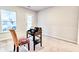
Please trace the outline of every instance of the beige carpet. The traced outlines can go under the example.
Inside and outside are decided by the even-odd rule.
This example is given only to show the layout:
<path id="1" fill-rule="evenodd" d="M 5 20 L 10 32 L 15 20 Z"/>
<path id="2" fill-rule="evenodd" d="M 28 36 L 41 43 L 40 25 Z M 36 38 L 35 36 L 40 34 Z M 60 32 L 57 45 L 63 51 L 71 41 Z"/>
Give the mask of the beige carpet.
<path id="1" fill-rule="evenodd" d="M 20 48 L 20 52 L 77 52 L 79 51 L 79 45 L 67 42 L 60 40 L 49 37 L 43 36 L 43 47 L 40 47 L 39 43 L 37 46 L 36 44 L 36 49 L 37 50 L 33 51 L 33 44 L 31 40 L 31 50 L 29 51 L 27 49 L 27 44 L 26 47 L 22 46 Z M 11 43 L 13 43 L 11 39 L 8 40 L 0 41 L 0 52 L 13 52 L 13 44 Z"/>

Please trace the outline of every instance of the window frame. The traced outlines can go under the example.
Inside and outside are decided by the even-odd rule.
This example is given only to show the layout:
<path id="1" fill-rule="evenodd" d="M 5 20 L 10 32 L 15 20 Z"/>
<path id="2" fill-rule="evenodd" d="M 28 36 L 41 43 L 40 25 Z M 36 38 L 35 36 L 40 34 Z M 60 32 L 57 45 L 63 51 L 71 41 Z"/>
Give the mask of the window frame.
<path id="1" fill-rule="evenodd" d="M 2 24 L 1 23 L 6 21 L 2 21 L 1 18 L 1 10 L 4 10 L 10 12 L 15 12 L 15 17 L 16 15 L 15 20 L 15 21 L 11 21 L 14 22 L 16 23 L 17 16 L 17 12 L 14 10 L 6 9 L 2 9 L 1 7 L 0 12 L 0 26 L 1 28 L 0 33 L 6 33 L 10 31 L 6 30 L 8 31 L 3 31 L 2 26 Z M 9 20 L 10 21 L 7 20 L 6 22 L 12 22 Z M 17 23 L 16 25 L 17 28 Z M 8 29 L 9 29 L 9 28 L 8 27 Z M 16 30 L 16 29 L 15 28 L 15 30 Z"/>

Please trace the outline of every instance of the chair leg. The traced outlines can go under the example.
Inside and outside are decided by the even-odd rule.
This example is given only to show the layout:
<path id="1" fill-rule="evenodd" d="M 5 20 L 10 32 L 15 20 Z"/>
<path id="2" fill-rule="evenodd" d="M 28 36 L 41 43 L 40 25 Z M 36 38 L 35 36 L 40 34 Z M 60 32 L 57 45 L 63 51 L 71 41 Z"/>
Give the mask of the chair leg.
<path id="1" fill-rule="evenodd" d="M 42 48 L 42 36 L 41 34 L 40 41 L 40 45 Z"/>
<path id="2" fill-rule="evenodd" d="M 28 50 L 30 50 L 30 44 L 28 42 Z"/>
<path id="3" fill-rule="evenodd" d="M 19 52 L 19 47 L 17 47 L 17 52 Z"/>
<path id="4" fill-rule="evenodd" d="M 13 51 L 15 52 L 15 45 L 14 43 L 14 47 Z"/>
<path id="5" fill-rule="evenodd" d="M 33 49 L 35 52 L 35 45 L 34 43 Z"/>
<path id="6" fill-rule="evenodd" d="M 42 42 L 41 40 L 40 45 L 42 48 Z"/>
<path id="7" fill-rule="evenodd" d="M 42 40 L 41 38 L 40 45 L 42 48 Z"/>

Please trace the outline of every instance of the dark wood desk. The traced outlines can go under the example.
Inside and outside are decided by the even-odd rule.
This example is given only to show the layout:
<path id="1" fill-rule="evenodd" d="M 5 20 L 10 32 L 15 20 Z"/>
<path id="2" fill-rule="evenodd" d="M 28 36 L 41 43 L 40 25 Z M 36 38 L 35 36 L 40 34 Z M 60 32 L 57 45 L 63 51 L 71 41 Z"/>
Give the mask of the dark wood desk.
<path id="1" fill-rule="evenodd" d="M 30 30 L 27 31 L 27 38 L 29 38 L 29 35 L 33 36 L 33 45 L 34 49 L 33 49 L 35 52 L 35 45 L 39 43 L 40 43 L 40 46 L 42 46 L 42 28 L 39 28 L 37 32 L 30 32 Z M 36 39 L 35 37 L 36 36 L 40 39 Z"/>

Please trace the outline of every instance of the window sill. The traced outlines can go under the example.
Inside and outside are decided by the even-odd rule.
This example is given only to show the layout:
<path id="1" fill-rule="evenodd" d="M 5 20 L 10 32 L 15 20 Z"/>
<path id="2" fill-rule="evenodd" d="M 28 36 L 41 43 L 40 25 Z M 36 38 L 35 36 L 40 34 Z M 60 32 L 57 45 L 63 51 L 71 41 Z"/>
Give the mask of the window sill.
<path id="1" fill-rule="evenodd" d="M 3 34 L 8 33 L 10 32 L 0 32 L 0 34 Z"/>

